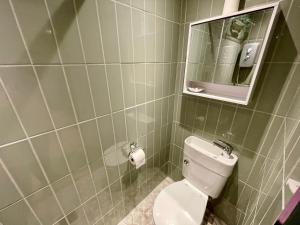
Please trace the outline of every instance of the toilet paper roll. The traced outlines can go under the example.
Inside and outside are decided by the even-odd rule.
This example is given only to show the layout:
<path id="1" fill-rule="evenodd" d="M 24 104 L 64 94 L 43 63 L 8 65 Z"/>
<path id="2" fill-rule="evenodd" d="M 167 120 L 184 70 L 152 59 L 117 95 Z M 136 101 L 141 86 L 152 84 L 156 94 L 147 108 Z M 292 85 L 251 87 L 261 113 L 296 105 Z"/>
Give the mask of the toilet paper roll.
<path id="1" fill-rule="evenodd" d="M 142 148 L 137 148 L 134 152 L 130 153 L 129 158 L 130 163 L 136 167 L 136 169 L 138 169 L 143 165 L 145 164 L 145 153 Z"/>

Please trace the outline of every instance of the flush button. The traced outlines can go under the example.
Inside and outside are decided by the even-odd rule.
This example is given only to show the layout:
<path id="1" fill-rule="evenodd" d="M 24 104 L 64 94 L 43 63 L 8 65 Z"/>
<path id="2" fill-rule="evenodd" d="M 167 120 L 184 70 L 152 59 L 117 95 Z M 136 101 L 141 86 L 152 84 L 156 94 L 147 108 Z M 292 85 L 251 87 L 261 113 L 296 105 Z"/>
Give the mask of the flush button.
<path id="1" fill-rule="evenodd" d="M 184 164 L 184 165 L 188 166 L 189 165 L 189 161 L 186 159 L 185 158 L 183 162 Z"/>

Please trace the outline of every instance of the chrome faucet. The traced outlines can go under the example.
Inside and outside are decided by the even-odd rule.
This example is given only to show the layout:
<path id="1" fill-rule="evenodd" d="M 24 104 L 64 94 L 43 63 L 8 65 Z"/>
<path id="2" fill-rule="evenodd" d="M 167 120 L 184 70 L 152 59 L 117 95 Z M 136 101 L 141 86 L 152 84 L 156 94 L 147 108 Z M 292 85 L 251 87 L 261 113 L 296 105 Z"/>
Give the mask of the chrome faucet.
<path id="1" fill-rule="evenodd" d="M 226 142 L 222 140 L 218 139 L 214 141 L 213 140 L 213 144 L 222 149 L 230 156 L 233 150 L 233 146 Z"/>

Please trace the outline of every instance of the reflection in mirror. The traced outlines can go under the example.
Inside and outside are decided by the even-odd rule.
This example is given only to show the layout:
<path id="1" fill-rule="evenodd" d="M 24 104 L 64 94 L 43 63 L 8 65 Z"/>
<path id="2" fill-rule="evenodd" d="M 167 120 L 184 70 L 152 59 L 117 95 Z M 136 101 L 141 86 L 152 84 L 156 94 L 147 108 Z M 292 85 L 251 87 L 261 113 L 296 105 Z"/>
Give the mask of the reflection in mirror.
<path id="1" fill-rule="evenodd" d="M 249 88 L 254 82 L 257 71 L 256 66 L 259 65 L 258 60 L 261 56 L 260 51 L 265 51 L 265 39 L 267 40 L 270 34 L 269 26 L 274 22 L 273 13 L 275 8 L 267 7 L 262 9 L 223 18 L 221 17 L 203 22 L 196 23 L 192 23 L 190 27 L 188 54 L 186 65 L 185 83 L 187 92 L 215 94 L 213 88 L 218 89 L 219 93 L 223 91 L 225 96 L 234 96 L 237 100 L 244 101 L 248 101 L 248 91 L 253 88 Z M 235 86 L 235 91 L 231 87 Z"/>
<path id="2" fill-rule="evenodd" d="M 230 85 L 234 85 L 249 86 L 257 60 L 257 56 L 271 17 L 272 9 L 266 9 L 259 11 L 241 15 L 234 17 L 193 25 L 191 29 L 191 39 L 189 49 L 187 72 L 187 80 L 209 82 Z"/>

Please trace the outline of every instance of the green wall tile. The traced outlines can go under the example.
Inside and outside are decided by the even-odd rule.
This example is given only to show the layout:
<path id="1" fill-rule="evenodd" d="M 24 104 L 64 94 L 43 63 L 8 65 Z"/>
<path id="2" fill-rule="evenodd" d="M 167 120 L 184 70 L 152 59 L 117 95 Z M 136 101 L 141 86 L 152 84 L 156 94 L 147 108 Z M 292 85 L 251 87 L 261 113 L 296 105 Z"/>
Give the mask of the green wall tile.
<path id="1" fill-rule="evenodd" d="M 58 43 L 63 63 L 83 63 L 83 56 L 82 51 L 80 45 L 79 33 L 77 25 L 74 21 L 76 16 L 74 8 L 73 1 L 56 0 L 52 1 L 53 0 L 47 0 L 47 4 L 50 12 Z"/>
<path id="2" fill-rule="evenodd" d="M 46 180 L 33 154 L 29 144 L 26 140 L 12 145 L 8 146 L 1 149 L 0 153 L 0 157 L 3 161 L 10 172 L 14 178 L 16 182 L 24 194 L 27 195 L 47 185 Z"/>
<path id="3" fill-rule="evenodd" d="M 17 25 L 12 12 L 10 5 L 8 1 L 1 3 L 0 12 L 1 18 L 0 16 L 1 25 L 3 32 L 1 39 L 0 46 L 2 50 L 0 54 L 0 63 L 3 64 L 27 64 L 31 63 L 26 52 L 26 50 L 21 38 L 20 34 L 18 30 Z"/>
<path id="4" fill-rule="evenodd" d="M 50 118 L 48 113 L 40 91 L 38 87 L 38 84 L 33 71 L 32 67 L 10 67 L 8 68 L 1 68 L 1 76 L 8 92 L 12 100 L 29 135 L 33 135 L 53 129 Z"/>
<path id="5" fill-rule="evenodd" d="M 79 131 L 77 126 L 72 126 L 59 131 L 59 136 L 60 136 L 63 148 L 66 155 L 67 160 L 71 170 L 73 171 L 82 167 L 87 164 L 85 157 L 85 155 L 82 143 L 80 137 Z"/>
<path id="6" fill-rule="evenodd" d="M 118 43 L 117 30 L 116 22 L 115 9 L 115 3 L 108 0 L 97 0 L 99 8 L 98 9 L 100 19 L 101 29 L 103 44 L 105 58 L 105 62 L 107 63 L 116 62 L 120 62 L 118 49 L 119 47 Z"/>
<path id="7" fill-rule="evenodd" d="M 32 59 L 35 64 L 45 64 L 58 63 L 59 61 L 57 52 L 57 48 L 54 37 L 53 32 L 44 2 L 40 0 L 37 1 L 33 0 L 26 2 L 25 5 L 23 1 L 15 0 L 13 2 L 17 17 L 22 28 L 22 31 Z M 33 3 L 35 7 L 31 7 Z M 31 13 L 25 13 L 29 11 Z"/>
<path id="8" fill-rule="evenodd" d="M 2 125 L 0 128 L 0 144 L 4 144 L 10 142 L 16 141 L 16 140 L 24 138 L 25 136 L 24 132 L 23 132 L 21 127 L 13 110 L 5 93 L 2 87 L 0 87 L 0 99 L 1 103 L 0 107 L 1 113 L 0 122 Z"/>
<path id="9" fill-rule="evenodd" d="M 2 166 L 0 168 L 0 181 L 2 185 L 1 193 L 0 191 L 0 196 L 1 200 L 0 209 L 4 208 L 9 205 L 15 202 L 21 198 L 21 197 L 17 190 L 13 184 L 10 180 L 8 176 L 5 172 Z"/>
<path id="10" fill-rule="evenodd" d="M 51 182 L 55 181 L 61 178 L 67 174 L 68 172 L 68 168 L 61 148 L 55 133 L 51 131 L 51 133 L 46 134 L 32 139 L 32 143 L 39 158 L 46 172 L 48 177 Z"/>
<path id="11" fill-rule="evenodd" d="M 59 66 L 40 66 L 36 67 L 38 78 L 40 82 L 46 98 L 49 108 L 52 117 L 55 125 L 57 128 L 69 125 L 75 123 L 75 117 L 72 106 L 69 94 L 68 95 L 67 85 L 64 77 L 62 68 Z"/>
<path id="12" fill-rule="evenodd" d="M 110 106 L 109 97 L 108 86 L 106 77 L 105 66 L 103 65 L 89 65 L 88 68 L 90 83 L 96 112 L 97 116 L 105 115 L 106 114 L 110 113 Z"/>
<path id="13" fill-rule="evenodd" d="M 1 223 L 6 224 L 26 225 L 36 225 L 40 224 L 36 218 L 34 216 L 27 205 L 26 205 L 24 201 L 23 200 L 18 202 L 17 203 L 10 206 L 4 210 L 0 212 L 0 217 Z"/>
<path id="14" fill-rule="evenodd" d="M 80 203 L 78 197 L 75 187 L 73 183 L 70 175 L 69 175 L 65 177 L 52 185 L 52 186 L 61 205 L 63 209 L 66 214 L 71 212 L 74 209 L 79 206 Z"/>
<path id="15" fill-rule="evenodd" d="M 91 0 L 85 1 L 76 0 L 75 2 L 76 6 L 77 14 L 82 40 L 86 61 L 88 63 L 103 63 L 104 61 L 103 56 L 103 52 L 98 21 L 97 12 L 95 1 Z"/>
<path id="16" fill-rule="evenodd" d="M 28 201 L 39 218 L 43 224 L 48 225 L 50 225 L 57 221 L 57 220 L 61 218 L 62 214 L 58 205 L 49 187 L 42 189 L 30 196 L 29 195 Z"/>
<path id="17" fill-rule="evenodd" d="M 92 118 L 94 114 L 93 109 L 92 101 L 91 97 L 90 92 L 87 76 L 85 69 L 83 66 L 68 66 L 66 67 L 65 67 L 67 78 L 69 85 L 74 105 L 75 108 L 77 113 L 78 119 L 79 121 L 86 120 Z"/>
<path id="18" fill-rule="evenodd" d="M 98 160 L 101 156 L 101 147 L 99 138 L 98 133 L 97 125 L 95 120 L 93 120 L 88 122 L 80 124 L 80 127 L 86 152 L 88 159 L 89 163 L 94 162 L 92 161 Z"/>

